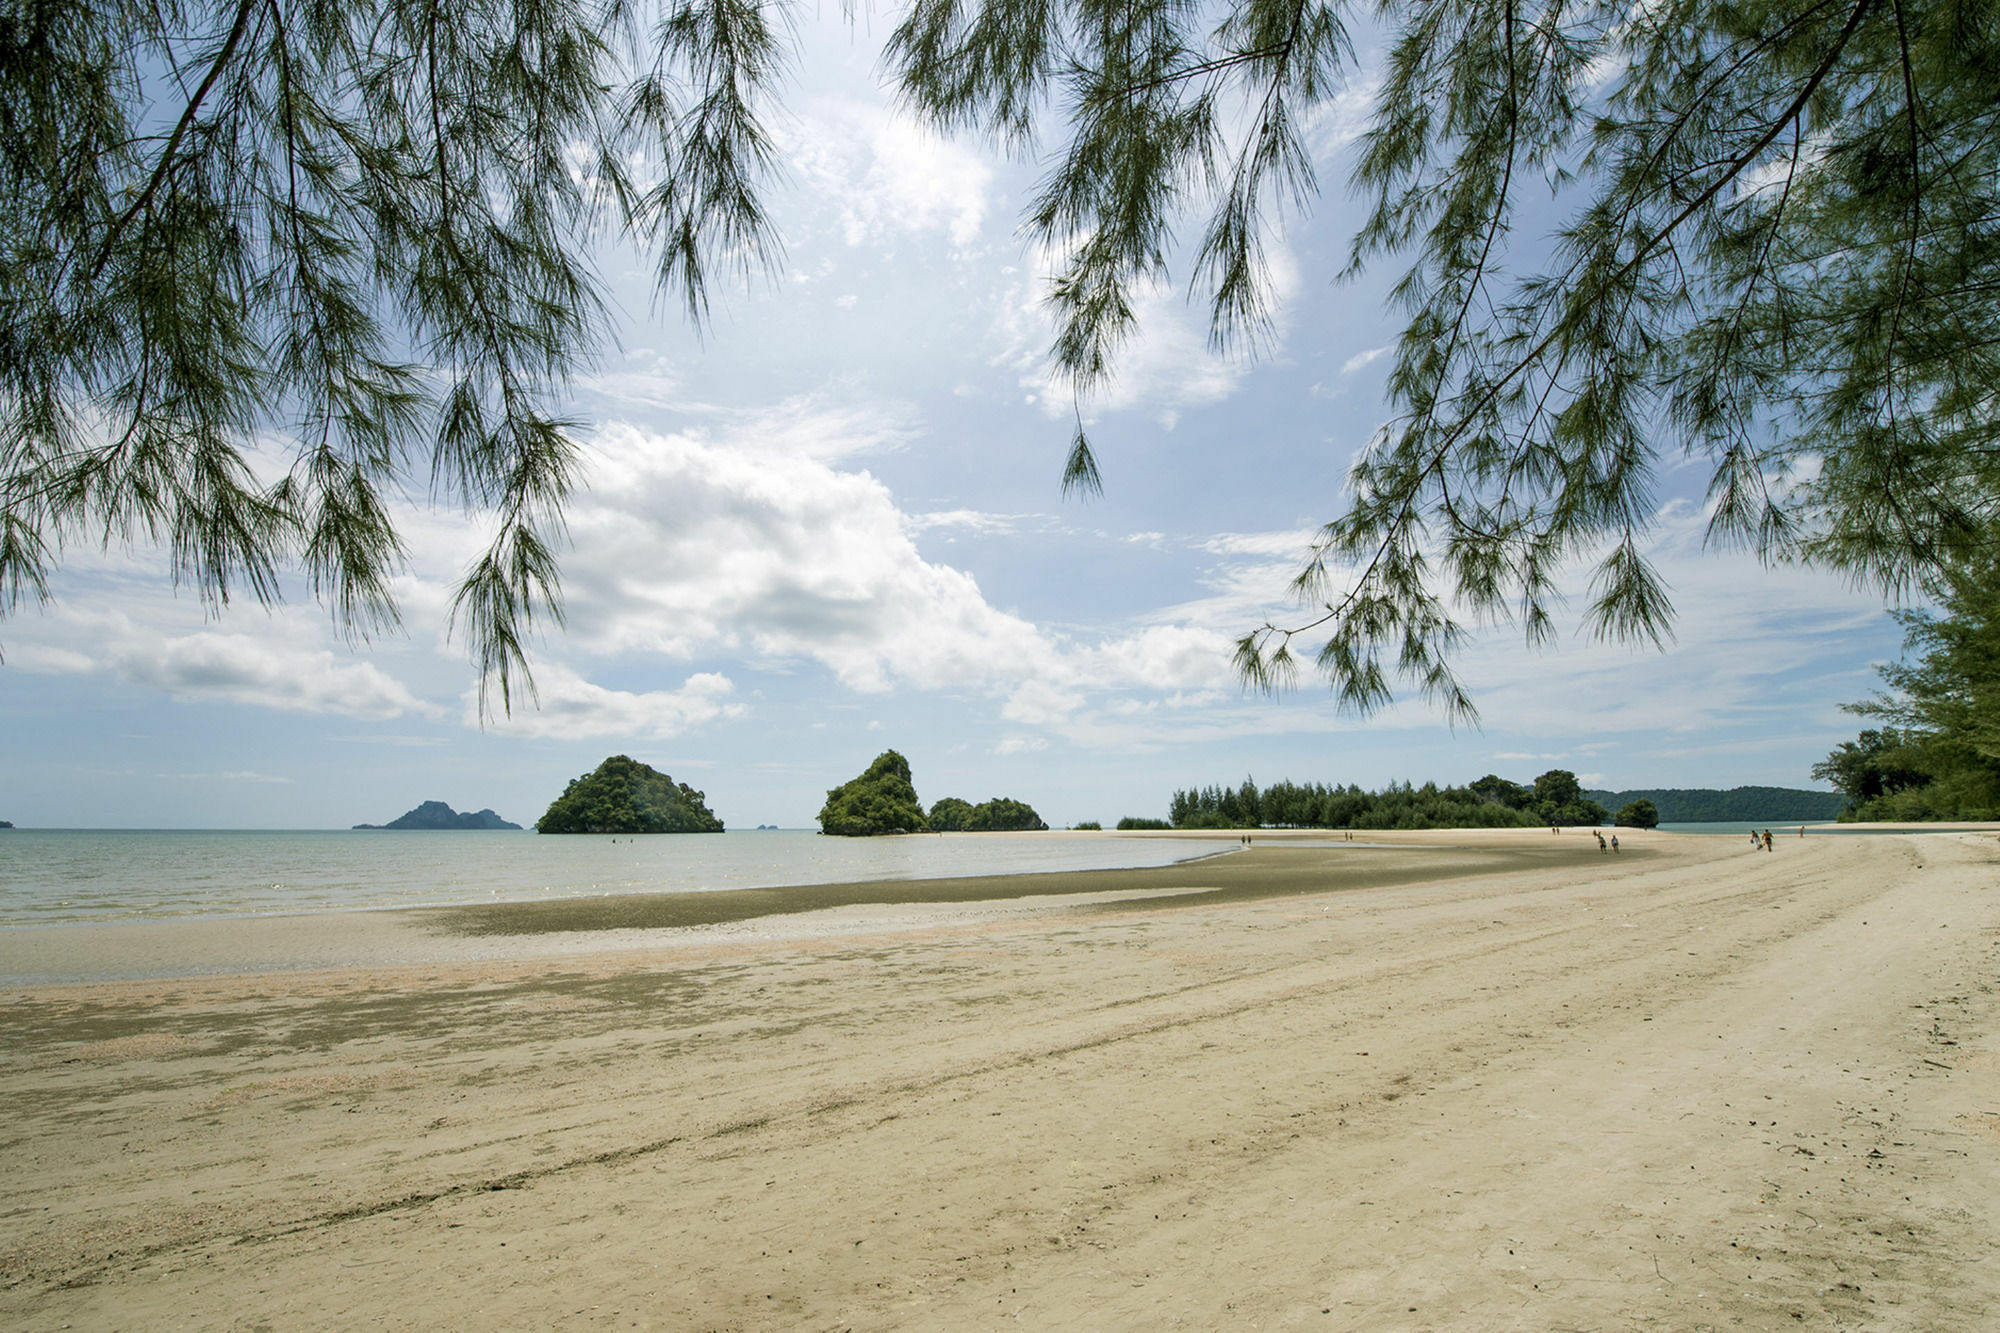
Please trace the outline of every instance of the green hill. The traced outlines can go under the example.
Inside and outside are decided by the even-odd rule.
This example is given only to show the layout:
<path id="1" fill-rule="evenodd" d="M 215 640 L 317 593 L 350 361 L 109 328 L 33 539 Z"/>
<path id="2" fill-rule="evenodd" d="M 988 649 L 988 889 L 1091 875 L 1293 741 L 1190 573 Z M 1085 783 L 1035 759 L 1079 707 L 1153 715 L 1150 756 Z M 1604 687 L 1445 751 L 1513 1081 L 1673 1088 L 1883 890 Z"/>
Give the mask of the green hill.
<path id="1" fill-rule="evenodd" d="M 843 785 L 830 790 L 819 817 L 822 834 L 845 836 L 870 836 L 928 831 L 928 824 L 923 807 L 914 791 L 908 760 L 892 749 L 878 756 L 863 774 Z"/>
<path id="2" fill-rule="evenodd" d="M 1027 831 L 1044 831 L 1049 827 L 1028 804 L 1009 798 L 997 797 L 975 806 L 959 798 L 945 797 L 934 803 L 928 815 L 929 828 L 934 832 Z"/>
<path id="3" fill-rule="evenodd" d="M 723 824 L 705 806 L 705 794 L 625 755 L 607 757 L 593 772 L 573 780 L 536 824 L 539 834 L 598 833 L 723 833 Z"/>
<path id="4" fill-rule="evenodd" d="M 1633 800 L 1644 798 L 1653 802 L 1663 823 L 1732 822 L 1818 822 L 1835 820 L 1846 802 L 1840 793 L 1760 786 L 1742 786 L 1726 790 L 1708 789 L 1638 789 L 1623 791 L 1591 791 L 1585 794 L 1614 813 Z"/>

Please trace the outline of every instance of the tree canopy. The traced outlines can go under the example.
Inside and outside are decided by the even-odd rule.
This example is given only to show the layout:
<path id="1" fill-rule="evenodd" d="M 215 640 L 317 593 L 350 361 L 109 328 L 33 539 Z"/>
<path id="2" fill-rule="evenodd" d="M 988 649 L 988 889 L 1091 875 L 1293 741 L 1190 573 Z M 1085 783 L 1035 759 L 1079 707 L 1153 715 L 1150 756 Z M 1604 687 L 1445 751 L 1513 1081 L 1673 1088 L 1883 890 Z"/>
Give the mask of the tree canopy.
<path id="1" fill-rule="evenodd" d="M 1489 775 L 1466 787 L 1441 787 L 1434 783 L 1392 783 L 1380 792 L 1365 791 L 1357 785 L 1281 782 L 1260 789 L 1252 778 L 1235 787 L 1212 786 L 1174 791 L 1169 806 L 1170 823 L 1139 819 L 1121 819 L 1118 828 L 1253 828 L 1266 827 L 1407 829 L 1547 826 L 1532 789 Z"/>
<path id="2" fill-rule="evenodd" d="M 571 781 L 535 825 L 539 834 L 609 833 L 651 834 L 724 832 L 724 825 L 705 806 L 705 794 L 643 763 L 620 754 L 606 759 L 594 771 Z"/>
<path id="3" fill-rule="evenodd" d="M 1565 826 L 1582 825 L 1595 826 L 1605 822 L 1610 816 L 1602 805 L 1588 798 L 1575 774 L 1570 770 L 1548 770 L 1536 778 L 1533 785 L 1533 799 L 1528 806 L 1543 824 Z"/>
<path id="4" fill-rule="evenodd" d="M 1368 206 L 1348 266 L 1407 265 L 1393 293 L 1405 321 L 1389 382 L 1392 417 L 1351 471 L 1348 506 L 1323 527 L 1294 586 L 1306 615 L 1244 635 L 1236 660 L 1248 681 L 1275 687 L 1295 674 L 1294 639 L 1319 635 L 1314 661 L 1342 703 L 1365 711 L 1388 700 L 1396 676 L 1461 717 L 1475 710 L 1451 663 L 1471 617 L 1513 621 L 1533 644 L 1549 640 L 1571 562 L 1594 565 L 1584 626 L 1602 638 L 1663 643 L 1672 631 L 1667 588 L 1645 555 L 1661 461 L 1686 456 L 1707 470 L 1711 540 L 1828 566 L 1898 591 L 1986 541 L 2000 506 L 2000 285 L 1990 280 L 2000 244 L 2000 19 L 1991 0 L 1680 0 L 1466 4 L 1445 0 L 1391 0 L 1374 11 L 1389 54 L 1351 181 Z M 1050 294 L 1059 325 L 1052 356 L 1081 395 L 1108 377 L 1134 322 L 1132 288 L 1167 275 L 1189 213 L 1197 216 L 1190 281 L 1207 299 L 1215 342 L 1254 339 L 1272 311 L 1265 234 L 1283 205 L 1306 207 L 1319 189 L 1305 127 L 1351 86 L 1350 6 L 1321 0 L 1233 0 L 1224 6 L 1019 4 L 1017 0 L 917 0 L 890 45 L 909 102 L 939 121 L 1023 143 L 1052 119 L 1065 139 L 1028 214 L 1032 234 L 1061 260 Z M 1065 481 L 1094 489 L 1099 473 L 1080 424 Z"/>
<path id="5" fill-rule="evenodd" d="M 277 599 L 281 571 L 294 565 L 353 637 L 398 624 L 391 584 L 405 550 L 390 510 L 407 485 L 485 514 L 491 541 L 460 582 L 451 610 L 482 673 L 509 703 L 536 623 L 561 620 L 556 548 L 579 464 L 564 404 L 569 378 L 596 356 L 607 315 L 588 247 L 599 234 L 623 233 L 650 247 L 661 286 L 699 318 L 713 269 L 754 266 L 776 243 L 758 189 L 773 156 L 756 106 L 772 88 L 784 40 L 772 7 L 732 0 L 561 0 L 523 4 L 472 0 L 443 9 L 409 0 L 194 0 L 165 4 L 9 5 L 0 21 L 0 613 L 48 594 L 48 579 L 69 543 L 138 539 L 164 547 L 176 578 L 212 603 Z"/>
<path id="6" fill-rule="evenodd" d="M 944 797 L 932 804 L 928 816 L 928 827 L 935 832 L 1041 831 L 1048 827 L 1030 805 L 1011 798 L 997 797 L 976 806 L 957 797 Z"/>
<path id="7" fill-rule="evenodd" d="M 968 802 L 956 797 L 943 797 L 932 804 L 926 819 L 931 830 L 937 832 L 953 832 L 964 831 L 968 828 L 975 808 Z"/>
<path id="8" fill-rule="evenodd" d="M 1944 579 L 1939 611 L 1894 612 L 1905 631 L 1904 659 L 1878 668 L 1889 690 L 1847 707 L 1861 716 L 1879 718 L 1890 725 L 1863 730 L 1856 741 L 1845 742 L 1811 770 L 1813 777 L 1839 787 L 1849 800 L 1843 818 L 1886 820 L 1989 819 L 2000 813 L 2000 556 L 1963 564 Z"/>
<path id="9" fill-rule="evenodd" d="M 1650 829 L 1657 827 L 1661 821 L 1659 811 L 1649 799 L 1637 798 L 1625 804 L 1616 814 L 1614 822 L 1619 827 Z"/>
<path id="10" fill-rule="evenodd" d="M 881 753 L 860 776 L 830 791 L 818 817 L 822 833 L 843 836 L 868 836 L 925 831 L 929 828 L 922 805 L 915 792 L 907 759 L 893 749 Z"/>
<path id="11" fill-rule="evenodd" d="M 404 553 L 391 504 L 410 485 L 487 515 L 491 541 L 457 586 L 452 619 L 505 706 L 520 683 L 530 632 L 562 615 L 556 550 L 578 465 L 565 389 L 603 343 L 607 314 L 589 246 L 614 231 L 649 248 L 661 286 L 698 320 L 717 270 L 755 270 L 776 251 L 764 200 L 778 74 L 792 50 L 781 8 L 750 0 L 551 0 L 534 4 L 209 0 L 154 6 L 99 3 L 9 9 L 0 36 L 0 612 L 42 597 L 74 542 L 155 541 L 203 598 L 272 600 L 293 565 L 357 638 L 397 624 L 391 581 Z M 1904 589 L 1989 540 L 2000 499 L 2000 100 L 2000 27 L 1993 0 L 1545 0 L 1491 5 L 1390 0 L 1366 14 L 1388 53 L 1351 180 L 1367 208 L 1347 269 L 1402 265 L 1389 421 L 1353 468 L 1346 505 L 1321 530 L 1295 584 L 1302 617 L 1245 634 L 1236 661 L 1248 680 L 1273 687 L 1293 675 L 1301 643 L 1346 706 L 1374 708 L 1402 681 L 1460 716 L 1474 711 L 1451 660 L 1473 617 L 1510 620 L 1534 643 L 1551 638 L 1566 570 L 1593 566 L 1584 626 L 1610 639 L 1662 642 L 1672 633 L 1667 589 L 1645 555 L 1662 462 L 1689 457 L 1708 475 L 1711 539 Z M 1025 229 L 1055 259 L 1053 363 L 1079 400 L 1065 486 L 1098 488 L 1083 412 L 1135 327 L 1134 290 L 1182 276 L 1207 304 L 1216 343 L 1255 345 L 1272 325 L 1271 228 L 1321 191 L 1306 129 L 1358 86 L 1343 0 L 1224 0 L 1216 5 L 909 0 L 889 36 L 886 73 L 908 108 L 937 126 L 985 135 L 1048 164 Z"/>
<path id="12" fill-rule="evenodd" d="M 994 797 L 974 807 L 968 827 L 970 831 L 994 832 L 1013 831 L 1043 831 L 1049 827 L 1029 804 L 1012 798 Z"/>

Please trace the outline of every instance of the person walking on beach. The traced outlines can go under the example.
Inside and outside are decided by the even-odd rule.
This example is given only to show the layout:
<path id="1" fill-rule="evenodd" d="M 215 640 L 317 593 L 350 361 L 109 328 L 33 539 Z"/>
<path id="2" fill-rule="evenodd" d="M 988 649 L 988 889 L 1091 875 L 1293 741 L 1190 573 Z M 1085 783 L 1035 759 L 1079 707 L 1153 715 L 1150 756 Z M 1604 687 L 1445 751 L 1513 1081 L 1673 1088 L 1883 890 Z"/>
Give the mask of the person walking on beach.
<path id="1" fill-rule="evenodd" d="M 1598 843 L 1601 855 L 1607 851 L 1607 847 L 1605 839 L 1601 832 L 1593 830 L 1593 833 Z"/>
<path id="2" fill-rule="evenodd" d="M 1619 852 L 1619 841 L 1618 836 L 1614 833 L 1610 839 L 1610 848 L 1613 853 Z"/>
<path id="3" fill-rule="evenodd" d="M 1766 829 L 1762 836 L 1763 851 L 1770 852 L 1773 850 L 1773 844 L 1772 835 L 1769 829 Z"/>

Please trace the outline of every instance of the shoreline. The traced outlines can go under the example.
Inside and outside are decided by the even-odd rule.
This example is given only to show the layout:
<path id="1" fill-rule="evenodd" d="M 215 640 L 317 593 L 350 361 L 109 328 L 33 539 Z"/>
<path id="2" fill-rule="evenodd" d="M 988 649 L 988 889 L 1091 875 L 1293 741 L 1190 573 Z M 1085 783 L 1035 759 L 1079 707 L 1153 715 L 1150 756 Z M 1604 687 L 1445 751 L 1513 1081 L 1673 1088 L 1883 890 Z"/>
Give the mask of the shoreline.
<path id="1" fill-rule="evenodd" d="M 1252 900 L 1304 891 L 1367 888 L 1521 870 L 1585 857 L 1574 842 L 1557 847 L 1539 830 L 1498 830 L 1447 836 L 1403 834 L 1376 845 L 1327 843 L 1304 831 L 1271 833 L 1244 847 L 1237 835 L 1187 830 L 1181 840 L 1218 844 L 1213 850 L 1158 867 L 884 880 L 680 893 L 621 893 L 549 900 L 233 917 L 197 917 L 0 929 L 0 989 L 118 982 L 557 958 L 688 944 L 719 935 L 775 937 L 845 933 L 882 924 L 1066 910 L 1137 896 L 1175 898 L 1187 905 Z M 1634 845 L 1633 860 L 1651 854 Z"/>
<path id="2" fill-rule="evenodd" d="M 1595 851 L 1584 828 L 1554 838 L 1541 828 L 1520 829 L 1361 831 L 1353 843 L 1319 829 L 1070 831 L 1079 837 L 1163 840 L 1215 846 L 1165 865 L 1099 870 L 1006 873 L 676 892 L 624 892 L 482 903 L 0 926 L 0 989 L 448 963 L 554 958 L 637 950 L 724 933 L 765 938 L 850 932 L 883 920 L 986 916 L 1060 910 L 1145 895 L 1180 898 L 1183 906 L 1253 900 L 1312 888 L 1360 889 L 1592 861 Z M 1737 835 L 1620 829 L 1624 859 L 1732 846 Z M 1922 835 L 2000 832 L 2000 822 L 1957 825 L 1845 825 L 1841 830 Z M 951 838 L 1008 838 L 999 834 L 939 834 Z M 1416 851 L 1450 860 L 1400 860 Z"/>
<path id="3" fill-rule="evenodd" d="M 1725 838 L 1642 838 L 1656 854 L 1608 856 L 1541 833 L 1547 851 L 1467 834 L 1480 874 L 1366 885 L 1308 873 L 1344 854 L 1282 845 L 1202 863 L 1210 870 L 1261 865 L 1264 881 L 938 903 L 884 903 L 673 929 L 458 937 L 387 923 L 432 953 L 319 969 L 0 990 L 0 1320 L 17 1327 L 493 1327 L 672 1328 L 1290 1327 L 1391 1330 L 1581 1327 L 1977 1328 L 2000 1303 L 2000 992 L 1996 840 L 1987 833 L 1803 841 L 1751 856 Z"/>

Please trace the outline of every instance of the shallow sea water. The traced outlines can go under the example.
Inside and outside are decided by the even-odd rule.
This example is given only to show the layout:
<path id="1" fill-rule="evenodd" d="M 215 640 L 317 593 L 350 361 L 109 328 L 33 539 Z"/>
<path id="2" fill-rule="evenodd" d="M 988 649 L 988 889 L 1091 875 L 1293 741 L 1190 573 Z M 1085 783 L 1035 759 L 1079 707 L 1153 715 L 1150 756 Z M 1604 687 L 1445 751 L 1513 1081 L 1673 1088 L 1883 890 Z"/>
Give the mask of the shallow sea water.
<path id="1" fill-rule="evenodd" d="M 917 836 L 863 839 L 829 838 L 803 829 L 652 837 L 542 836 L 524 832 L 0 830 L 0 927 L 344 911 L 640 893 L 693 892 L 806 884 L 1155 866 L 1209 853 L 1216 848 L 1184 841 L 1047 834 Z"/>

